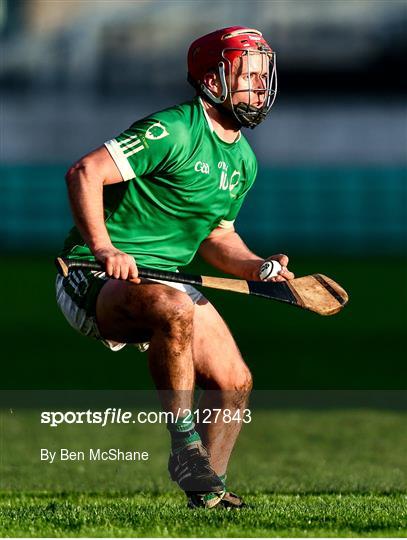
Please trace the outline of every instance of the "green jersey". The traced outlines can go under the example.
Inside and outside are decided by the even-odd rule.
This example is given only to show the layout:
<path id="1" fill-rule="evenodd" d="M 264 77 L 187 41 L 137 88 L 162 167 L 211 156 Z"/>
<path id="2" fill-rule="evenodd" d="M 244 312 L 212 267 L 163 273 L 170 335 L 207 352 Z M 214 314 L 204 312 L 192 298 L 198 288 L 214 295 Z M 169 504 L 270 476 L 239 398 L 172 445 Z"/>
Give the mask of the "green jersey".
<path id="1" fill-rule="evenodd" d="M 166 270 L 173 270 L 190 262 L 204 239 L 217 227 L 231 228 L 247 192 L 253 184 L 257 171 L 257 161 L 246 139 L 241 134 L 234 143 L 226 143 L 219 138 L 213 128 L 199 97 L 191 101 L 156 113 L 135 123 L 120 135 L 105 144 L 125 181 L 104 187 L 105 224 L 114 247 L 135 257 L 137 265 Z M 70 232 L 65 242 L 63 255 L 72 258 L 94 259 L 90 250 L 81 237 L 75 226 Z"/>

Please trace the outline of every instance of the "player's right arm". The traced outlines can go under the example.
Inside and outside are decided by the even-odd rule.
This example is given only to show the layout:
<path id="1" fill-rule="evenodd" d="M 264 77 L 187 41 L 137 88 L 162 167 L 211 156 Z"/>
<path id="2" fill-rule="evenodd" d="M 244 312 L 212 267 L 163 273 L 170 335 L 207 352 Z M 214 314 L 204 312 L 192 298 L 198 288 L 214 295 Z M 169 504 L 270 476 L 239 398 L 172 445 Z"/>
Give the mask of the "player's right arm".
<path id="1" fill-rule="evenodd" d="M 104 265 L 107 275 L 120 279 L 136 279 L 138 274 L 137 268 L 134 258 L 115 248 L 110 239 L 104 222 L 103 191 L 104 185 L 122 182 L 123 178 L 117 166 L 104 145 L 94 151 L 81 158 L 78 162 L 71 166 L 66 175 L 66 180 L 71 208 L 76 227 L 98 261 Z"/>

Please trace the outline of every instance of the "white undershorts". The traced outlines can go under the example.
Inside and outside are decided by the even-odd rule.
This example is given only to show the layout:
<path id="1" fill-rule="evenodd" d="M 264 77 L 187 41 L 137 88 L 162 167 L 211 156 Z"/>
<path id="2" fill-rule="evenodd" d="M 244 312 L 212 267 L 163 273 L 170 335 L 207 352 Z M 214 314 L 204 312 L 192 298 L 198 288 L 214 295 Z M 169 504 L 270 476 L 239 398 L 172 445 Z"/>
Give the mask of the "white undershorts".
<path id="1" fill-rule="evenodd" d="M 63 284 L 64 280 L 62 276 L 58 275 L 56 279 L 56 291 L 57 303 L 68 322 L 73 328 L 82 334 L 96 339 L 100 341 L 112 351 L 119 351 L 128 344 L 110 340 L 106 340 L 101 337 L 97 324 L 96 317 L 88 314 L 85 309 L 79 307 L 66 291 Z M 194 304 L 205 296 L 191 285 L 171 282 L 154 279 L 150 279 L 147 281 L 153 281 L 164 284 L 186 293 L 190 297 Z M 132 344 L 137 346 L 142 353 L 148 349 L 149 343 L 146 343 Z M 94 272 L 94 275 L 105 281 L 107 279 L 104 272 Z"/>

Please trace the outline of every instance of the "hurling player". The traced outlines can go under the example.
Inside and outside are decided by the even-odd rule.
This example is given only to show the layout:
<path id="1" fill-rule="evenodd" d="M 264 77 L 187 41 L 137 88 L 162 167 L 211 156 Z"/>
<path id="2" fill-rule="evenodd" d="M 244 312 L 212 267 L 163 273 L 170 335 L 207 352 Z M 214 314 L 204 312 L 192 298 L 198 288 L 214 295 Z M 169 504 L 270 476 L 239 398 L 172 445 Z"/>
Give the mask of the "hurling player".
<path id="1" fill-rule="evenodd" d="M 235 230 L 234 222 L 257 173 L 256 157 L 241 132 L 242 127 L 254 128 L 264 120 L 272 105 L 276 92 L 276 55 L 258 30 L 236 26 L 215 31 L 194 41 L 188 51 L 188 79 L 197 94 L 192 100 L 138 120 L 122 133 L 81 159 L 69 169 L 66 178 L 75 226 L 68 235 L 61 256 L 100 261 L 105 272 L 75 269 L 65 278 L 59 276 L 56 283 L 58 304 L 71 325 L 84 334 L 97 338 L 114 351 L 128 344 L 137 344 L 141 350 L 148 350 L 149 367 L 164 411 L 173 412 L 173 421 L 168 423 L 171 440 L 169 470 L 171 477 L 186 494 L 190 507 L 241 507 L 242 499 L 229 491 L 226 476 L 229 459 L 239 433 L 252 384 L 252 377 L 227 326 L 212 304 L 192 286 L 138 279 L 137 266 L 174 271 L 190 262 L 197 252 L 217 269 L 247 280 L 258 280 L 263 258 L 250 251 Z M 198 408 L 229 410 L 232 421 L 223 416 L 206 423 L 196 414 L 191 414 L 195 383 L 203 390 Z M 286 255 L 271 256 L 283 267 L 275 282 L 293 278 Z"/>

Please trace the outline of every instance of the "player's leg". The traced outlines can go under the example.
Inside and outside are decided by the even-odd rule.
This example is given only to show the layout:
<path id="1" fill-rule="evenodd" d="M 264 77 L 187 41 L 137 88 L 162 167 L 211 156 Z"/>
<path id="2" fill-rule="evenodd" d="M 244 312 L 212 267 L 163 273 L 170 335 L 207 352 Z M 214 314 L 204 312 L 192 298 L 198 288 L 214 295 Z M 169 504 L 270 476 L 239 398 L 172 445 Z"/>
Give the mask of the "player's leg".
<path id="1" fill-rule="evenodd" d="M 195 305 L 193 344 L 193 359 L 197 382 L 201 388 L 205 389 L 200 401 L 201 420 L 208 415 L 202 413 L 204 409 L 229 409 L 231 417 L 242 418 L 252 386 L 252 377 L 227 326 L 217 311 L 206 299 Z M 225 475 L 228 462 L 235 443 L 243 423 L 237 421 L 225 422 L 221 412 L 216 423 L 201 423 L 197 427 L 203 442 L 210 452 L 211 458 L 211 465 L 218 475 Z"/>
<path id="2" fill-rule="evenodd" d="M 101 336 L 106 339 L 127 343 L 150 341 L 149 362 L 152 375 L 158 390 L 167 390 L 160 394 L 164 410 L 175 411 L 179 408 L 190 408 L 192 392 L 194 385 L 194 371 L 191 350 L 194 305 L 188 295 L 162 284 L 148 282 L 136 285 L 124 281 L 111 279 L 106 282 L 98 296 L 96 306 L 97 323 Z"/>
<path id="3" fill-rule="evenodd" d="M 203 493 L 223 490 L 222 482 L 210 466 L 208 457 L 190 415 L 180 416 L 178 411 L 191 410 L 194 384 L 194 369 L 192 357 L 192 345 L 194 310 L 194 304 L 188 295 L 168 286 L 152 282 L 136 285 L 123 281 L 109 280 L 102 289 L 97 299 L 96 312 L 99 331 L 103 338 L 128 343 L 150 340 L 149 357 L 150 370 L 159 393 L 163 409 L 172 413 L 179 420 L 168 425 L 171 436 L 170 474 L 184 491 Z"/>

